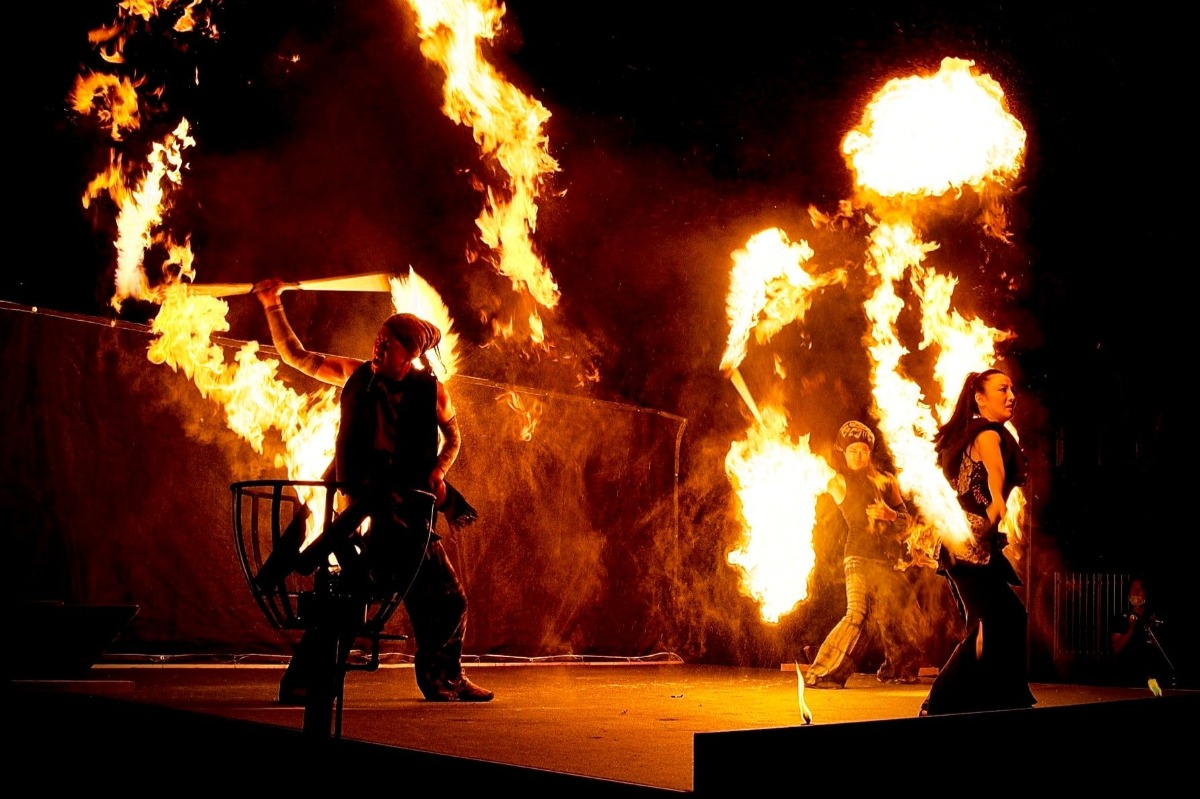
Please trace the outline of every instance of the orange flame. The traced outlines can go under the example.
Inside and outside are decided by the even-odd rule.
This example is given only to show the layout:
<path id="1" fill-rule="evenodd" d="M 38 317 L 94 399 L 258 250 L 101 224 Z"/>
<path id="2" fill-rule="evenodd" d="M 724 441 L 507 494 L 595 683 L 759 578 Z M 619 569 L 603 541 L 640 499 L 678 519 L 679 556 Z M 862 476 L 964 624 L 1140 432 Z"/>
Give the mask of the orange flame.
<path id="1" fill-rule="evenodd" d="M 139 104 L 137 92 L 142 82 L 99 73 L 78 76 L 70 97 L 72 109 L 82 114 L 95 114 L 102 124 L 109 126 L 113 140 L 121 140 L 125 132 L 137 129 L 140 125 Z"/>
<path id="2" fill-rule="evenodd" d="M 725 460 L 725 469 L 737 492 L 744 522 L 742 541 L 727 557 L 728 562 L 740 571 L 744 591 L 759 603 L 761 618 L 773 624 L 807 597 L 808 580 L 816 559 L 812 536 L 816 519 L 816 500 L 824 492 L 835 472 L 824 460 L 810 451 L 807 434 L 792 442 L 786 434 L 787 418 L 783 409 L 768 405 L 762 408 L 763 423 L 751 427 L 743 440 L 733 442 Z"/>
<path id="3" fill-rule="evenodd" d="M 122 0 L 118 3 L 121 17 L 137 17 L 147 22 L 167 10 L 177 6 L 176 0 Z M 195 29 L 197 25 L 196 12 L 204 4 L 204 0 L 190 0 L 179 12 L 179 16 L 173 24 L 173 29 L 177 32 L 186 32 Z"/>
<path id="4" fill-rule="evenodd" d="M 483 58 L 481 42 L 492 40 L 500 30 L 505 7 L 490 0 L 408 0 L 417 15 L 422 54 L 446 70 L 443 112 L 456 123 L 470 126 L 485 156 L 493 157 L 510 180 L 502 190 L 487 188 L 487 205 L 476 221 L 484 242 L 498 255 L 497 270 L 512 280 L 514 289 L 523 289 L 544 307 L 553 308 L 559 300 L 559 287 L 533 247 L 531 236 L 536 230 L 538 198 L 546 175 L 558 171 L 558 164 L 549 153 L 544 127 L 550 116 L 548 110 L 507 81 Z"/>
<path id="5" fill-rule="evenodd" d="M 214 335 L 228 331 L 226 302 L 219 298 L 188 294 L 186 284 L 171 285 L 163 292 L 164 300 L 151 326 L 157 337 L 148 350 L 151 363 L 164 364 L 192 379 L 202 396 L 216 401 L 224 410 L 227 426 L 250 444 L 256 452 L 263 453 L 265 433 L 274 428 L 280 435 L 285 451 L 275 465 L 285 467 L 290 480 L 319 480 L 332 460 L 339 417 L 336 390 L 331 385 L 310 395 L 297 393 L 277 378 L 278 360 L 258 358 L 258 343 L 249 341 L 234 355 L 234 363 L 227 363 L 224 349 L 212 341 Z M 320 531 L 316 521 L 323 518 L 324 490 L 298 490 L 299 497 L 313 512 L 307 533 L 308 542 Z"/>
<path id="6" fill-rule="evenodd" d="M 333 457 L 340 414 L 336 388 L 328 386 L 309 394 L 296 393 L 277 377 L 279 360 L 259 357 L 257 342 L 247 342 L 236 355 L 234 364 L 226 363 L 224 350 L 212 341 L 214 335 L 228 331 L 226 301 L 201 294 L 189 294 L 186 283 L 175 283 L 160 293 L 164 301 L 151 326 L 157 337 L 149 353 L 150 362 L 169 365 L 192 380 L 203 395 L 222 405 L 229 428 L 262 454 L 266 431 L 277 430 L 285 449 L 274 465 L 285 468 L 290 480 L 320 480 Z M 410 269 L 408 276 L 391 279 L 392 296 L 397 312 L 412 312 L 436 324 L 443 330 L 440 365 L 447 380 L 456 370 L 458 340 L 446 306 L 434 289 Z M 297 493 L 311 511 L 305 545 L 319 533 L 325 499 L 323 490 L 298 488 Z M 439 368 L 439 358 L 430 359 L 435 369 Z"/>
<path id="7" fill-rule="evenodd" d="M 275 462 L 292 480 L 319 480 L 333 458 L 339 415 L 336 389 L 330 385 L 311 394 L 297 393 L 278 378 L 279 359 L 262 357 L 257 342 L 247 342 L 229 359 L 213 337 L 228 330 L 226 301 L 190 291 L 188 287 L 195 273 L 190 245 L 156 229 L 162 227 L 171 191 L 182 182 L 184 148 L 194 145 L 187 120 L 182 120 L 173 132 L 152 147 L 146 172 L 135 186 L 127 185 L 121 157 L 113 151 L 108 169 L 89 182 L 83 205 L 106 193 L 117 207 L 117 249 L 116 291 L 110 303 L 119 310 L 122 300 L 134 298 L 161 305 L 151 325 L 155 338 L 147 351 L 150 362 L 167 366 L 191 379 L 203 397 L 213 400 L 223 409 L 227 426 L 261 455 L 269 432 L 275 430 L 283 446 Z M 77 81 L 73 102 L 78 111 L 92 111 L 112 121 L 114 138 L 137 124 L 137 84 L 107 76 L 89 76 Z M 438 325 L 444 334 L 440 348 L 445 379 L 453 375 L 456 367 L 457 337 L 447 309 L 431 286 L 410 271 L 409 276 L 391 280 L 392 298 L 397 310 L 413 312 Z M 173 4 L 174 0 L 155 2 L 128 0 L 120 5 L 120 18 L 113 25 L 92 31 L 89 38 L 96 46 L 109 46 L 102 58 L 113 63 L 122 63 L 125 40 L 134 32 L 133 17 L 148 21 Z M 312 510 L 305 543 L 314 539 L 324 514 L 324 490 L 300 487 L 299 498 Z M 167 248 L 164 279 L 152 286 L 143 266 L 147 249 L 156 243 Z M 175 31 L 189 31 L 196 27 L 198 2 L 191 2 L 174 21 Z"/>
<path id="8" fill-rule="evenodd" d="M 258 343 L 249 342 L 227 363 L 224 349 L 213 343 L 213 335 L 229 330 L 225 318 L 229 306 L 221 299 L 188 293 L 185 279 L 195 277 L 191 247 L 158 230 L 163 224 L 171 189 L 181 184 L 184 148 L 194 145 L 185 119 L 161 142 L 152 145 L 145 173 L 134 187 L 126 183 L 121 157 L 113 152 L 109 168 L 89 182 L 83 205 L 106 193 L 117 207 L 116 290 L 110 304 L 118 310 L 128 297 L 161 305 L 151 325 L 156 336 L 147 353 L 151 363 L 167 365 L 191 379 L 203 396 L 221 404 L 228 427 L 262 454 L 267 431 L 276 429 L 284 446 L 274 465 L 285 468 L 290 479 L 319 480 L 332 458 L 339 415 L 333 386 L 310 395 L 299 394 L 282 383 L 276 375 L 279 360 L 258 358 Z M 118 96 L 123 102 L 109 104 L 115 137 L 137 125 L 135 84 L 105 76 L 94 76 L 78 80 L 74 97 L 77 110 L 88 111 L 97 97 Z M 158 243 L 167 249 L 164 280 L 154 287 L 143 269 L 147 249 Z M 319 532 L 316 521 L 323 517 L 324 491 L 301 488 L 299 497 L 313 512 L 307 536 L 309 541 Z M 92 41 L 122 47 L 130 26 L 120 23 L 92 32 Z M 127 3 L 121 7 L 126 23 L 130 15 L 149 19 L 168 3 Z M 175 30 L 190 30 L 195 24 L 191 5 L 175 23 Z M 451 327 L 428 309 L 438 307 L 428 302 L 422 313 L 448 331 Z M 119 49 L 105 59 L 119 63 Z M 410 298 L 421 295 L 420 289 L 409 292 Z M 445 351 L 454 351 L 454 337 Z"/>
<path id="9" fill-rule="evenodd" d="M 459 338 L 448 308 L 434 288 L 410 268 L 408 275 L 390 278 L 391 296 L 395 310 L 399 313 L 412 313 L 436 325 L 442 333 L 442 338 L 434 357 L 429 358 L 434 371 L 442 382 L 446 382 L 457 372 Z"/>
<path id="10" fill-rule="evenodd" d="M 856 185 L 886 197 L 901 195 L 940 195 L 964 185 L 976 185 L 988 181 L 1001 184 L 1018 173 L 1023 158 L 1026 135 L 1022 126 L 1005 108 L 1003 90 L 995 80 L 971 73 L 975 62 L 948 57 L 942 61 L 939 73 L 926 77 L 915 76 L 890 80 L 872 99 L 858 127 L 843 138 L 842 149 L 855 176 Z"/>
<path id="11" fill-rule="evenodd" d="M 203 4 L 202 0 L 194 0 L 182 6 L 174 0 L 122 0 L 117 5 L 117 20 L 88 32 L 88 40 L 95 47 L 101 60 L 110 65 L 125 64 L 124 48 L 129 38 L 147 23 L 168 9 L 178 13 L 171 29 L 178 33 L 187 33 L 203 28 L 208 35 L 216 37 L 215 28 L 197 18 L 197 12 Z M 134 79 L 107 74 L 90 73 L 78 76 L 69 97 L 72 109 L 81 114 L 94 114 L 101 124 L 109 127 L 111 139 L 121 141 L 125 133 L 140 128 L 141 114 L 138 92 L 144 84 L 145 78 Z"/>
<path id="12" fill-rule="evenodd" d="M 131 192 L 117 191 L 113 196 L 118 200 L 119 210 L 117 220 L 118 238 L 115 244 L 118 254 L 115 283 L 116 291 L 110 302 L 119 311 L 123 301 L 128 298 L 158 301 L 150 288 L 143 264 L 145 252 L 155 241 L 152 231 L 161 224 L 168 185 L 181 183 L 182 149 L 195 143 L 188 135 L 188 122 L 184 119 L 163 143 L 155 143 L 148 158 L 149 168 L 138 187 Z M 177 262 L 182 258 L 178 254 L 178 245 L 172 245 L 172 260 Z"/>
<path id="13" fill-rule="evenodd" d="M 525 401 L 514 391 L 508 391 L 496 398 L 504 401 L 509 408 L 523 418 L 523 423 L 519 436 L 522 440 L 527 442 L 532 440 L 534 431 L 544 410 L 544 403 L 540 400 L 534 399 L 528 407 Z"/>
<path id="14" fill-rule="evenodd" d="M 938 468 L 932 440 L 938 426 L 918 384 L 904 373 L 902 359 L 908 352 L 901 342 L 896 326 L 903 305 L 894 288 L 908 268 L 919 265 L 927 252 L 937 246 L 920 242 L 911 226 L 902 225 L 879 225 L 872 233 L 867 269 L 882 279 L 864 306 L 872 326 L 867 341 L 872 363 L 872 390 L 879 430 L 893 453 L 898 478 L 928 521 L 952 541 L 966 541 L 970 530 L 954 491 Z"/>
<path id="15" fill-rule="evenodd" d="M 752 331 L 760 343 L 768 341 L 781 329 L 792 322 L 802 320 L 812 301 L 812 294 L 817 288 L 845 280 L 845 270 L 836 269 L 818 276 L 811 275 L 803 267 L 815 254 L 805 241 L 791 242 L 783 231 L 777 228 L 770 228 L 753 235 L 742 249 L 732 253 L 734 264 L 725 312 L 731 328 L 721 362 L 721 371 L 728 373 L 738 367 L 747 354 L 747 346 Z"/>
<path id="16" fill-rule="evenodd" d="M 1011 336 L 976 320 L 967 320 L 950 307 L 955 280 L 936 274 L 922 263 L 926 254 L 938 245 L 922 241 L 911 219 L 923 209 L 921 199 L 968 185 L 980 191 L 987 182 L 1000 183 L 1018 174 L 1024 154 L 1025 134 L 1018 121 L 1007 112 L 999 85 L 989 77 L 971 75 L 972 62 L 945 58 L 937 76 L 891 80 L 872 100 L 859 127 L 844 138 L 843 149 L 851 158 L 859 187 L 880 196 L 907 195 L 887 209 L 894 222 L 874 227 L 866 270 L 880 280 L 865 306 L 872 327 L 867 343 L 872 357 L 874 409 L 882 432 L 894 454 L 901 483 L 950 550 L 964 555 L 971 533 L 954 493 L 937 467 L 932 442 L 939 421 L 947 417 L 966 374 L 991 366 L 996 361 L 995 345 Z M 930 409 L 919 386 L 904 373 L 901 358 L 906 354 L 896 326 L 903 305 L 895 289 L 907 272 L 921 311 L 922 348 L 935 347 L 934 379 L 941 406 Z M 915 534 L 927 541 L 925 530 L 918 526 Z M 953 132 L 953 145 L 941 137 Z"/>
<path id="17" fill-rule="evenodd" d="M 842 149 L 853 172 L 860 201 L 870 202 L 883 222 L 866 215 L 872 227 L 864 269 L 872 288 L 863 306 L 871 329 L 863 341 L 870 354 L 873 413 L 895 459 L 897 477 L 922 515 L 908 542 L 913 563 L 930 564 L 930 557 L 942 543 L 958 554 L 965 553 L 971 532 L 954 492 L 938 468 L 932 440 L 940 420 L 946 418 L 967 373 L 991 366 L 996 359 L 995 346 L 1012 335 L 960 315 L 951 304 L 955 280 L 937 274 L 923 262 L 939 245 L 923 241 L 913 220 L 935 208 L 930 199 L 969 188 L 983 194 L 1020 174 L 1026 133 L 1006 109 L 1000 85 L 989 77 L 971 74 L 972 62 L 947 58 L 936 75 L 890 80 L 870 102 L 859 126 L 844 137 Z M 736 257 L 727 304 L 730 333 L 721 365 L 753 411 L 754 405 L 737 371 L 752 333 L 764 344 L 784 325 L 802 321 L 818 284 L 801 267 L 816 256 L 806 244 L 792 245 L 779 230 L 758 233 Z M 792 606 L 773 598 L 776 591 L 792 599 L 803 583 L 795 574 L 761 567 L 775 554 L 766 546 L 767 556 L 751 559 L 741 551 L 729 560 L 743 570 L 743 589 L 760 600 L 763 618 L 772 621 Z M 905 370 L 906 348 L 898 322 L 905 305 L 904 293 L 920 304 L 922 347 L 934 356 L 933 385 L 924 389 Z M 781 504 L 793 502 L 796 480 L 788 480 L 782 488 L 749 496 L 739 489 L 744 518 L 755 542 L 779 538 L 759 532 L 777 523 L 774 514 Z M 1024 512 L 1024 498 L 1018 489 L 1011 494 L 1004 526 L 1017 527 Z M 770 428 L 782 433 L 777 411 L 754 430 L 761 440 Z M 855 205 L 841 201 L 838 216 L 850 217 Z M 828 227 L 831 219 L 810 208 L 815 222 Z M 768 482 L 776 476 L 761 468 L 754 479 Z M 925 397 L 937 397 L 942 404 L 932 409 Z M 845 275 L 831 272 L 829 282 L 844 281 Z M 998 215 L 984 220 L 985 230 L 993 224 Z M 753 481 L 735 479 L 740 486 L 757 484 Z M 907 276 L 910 291 L 899 291 Z M 728 457 L 726 471 L 736 477 Z M 819 492 L 827 481 L 814 482 Z M 775 374 L 784 377 L 777 360 Z"/>

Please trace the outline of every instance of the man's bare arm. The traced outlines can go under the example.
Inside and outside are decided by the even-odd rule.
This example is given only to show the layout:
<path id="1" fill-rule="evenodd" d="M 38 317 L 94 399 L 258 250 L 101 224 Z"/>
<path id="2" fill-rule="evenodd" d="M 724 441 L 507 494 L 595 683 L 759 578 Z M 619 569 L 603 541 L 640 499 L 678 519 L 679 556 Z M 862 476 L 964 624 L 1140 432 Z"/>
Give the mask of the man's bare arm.
<path id="1" fill-rule="evenodd" d="M 437 468 L 440 472 L 442 480 L 456 460 L 461 448 L 461 435 L 454 406 L 448 391 L 440 381 L 438 385 L 437 410 L 438 426 L 443 436 L 443 443 L 438 455 Z"/>
<path id="2" fill-rule="evenodd" d="M 339 386 L 344 385 L 352 372 L 361 364 L 361 360 L 344 356 L 326 355 L 306 350 L 291 327 L 279 298 L 282 281 L 272 279 L 256 284 L 255 293 L 265 311 L 274 346 L 286 364 L 317 380 Z"/>

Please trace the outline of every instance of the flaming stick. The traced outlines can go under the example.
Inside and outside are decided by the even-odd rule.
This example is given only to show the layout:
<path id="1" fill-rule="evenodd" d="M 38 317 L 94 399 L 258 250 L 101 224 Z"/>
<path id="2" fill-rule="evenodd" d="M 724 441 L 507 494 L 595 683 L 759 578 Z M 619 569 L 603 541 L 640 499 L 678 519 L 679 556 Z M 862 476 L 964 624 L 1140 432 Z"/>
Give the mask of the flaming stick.
<path id="1" fill-rule="evenodd" d="M 328 278 L 322 278 L 290 282 L 283 285 L 280 290 L 347 291 L 380 292 L 391 293 L 391 286 L 389 280 L 393 274 L 385 272 L 379 272 Z M 215 297 L 225 297 L 252 293 L 256 284 L 252 283 L 192 283 L 187 287 L 190 294 Z"/>
<path id="2" fill-rule="evenodd" d="M 734 367 L 729 372 L 729 378 L 745 402 L 759 424 L 763 424 L 763 418 L 738 368 Z"/>

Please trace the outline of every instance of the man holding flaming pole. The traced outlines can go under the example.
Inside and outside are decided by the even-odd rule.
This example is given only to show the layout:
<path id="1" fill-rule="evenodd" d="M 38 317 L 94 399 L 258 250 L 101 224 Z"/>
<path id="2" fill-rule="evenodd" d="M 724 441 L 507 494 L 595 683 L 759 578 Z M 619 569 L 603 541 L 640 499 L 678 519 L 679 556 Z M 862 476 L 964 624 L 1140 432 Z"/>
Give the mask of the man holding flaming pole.
<path id="1" fill-rule="evenodd" d="M 462 673 L 461 654 L 467 619 L 467 598 L 443 545 L 430 530 L 420 534 L 404 521 L 412 517 L 413 496 L 432 496 L 435 508 L 449 511 L 446 477 L 462 446 L 453 403 L 445 385 L 436 377 L 426 354 L 440 343 L 442 334 L 436 326 L 410 313 L 394 314 L 384 321 L 377 334 L 371 361 L 306 351 L 290 326 L 280 300 L 280 292 L 289 286 L 275 278 L 256 284 L 253 291 L 264 308 L 275 347 L 285 363 L 314 378 L 341 387 L 341 413 L 333 465 L 334 477 L 349 500 L 331 529 L 317 538 L 298 558 L 312 567 L 345 545 L 341 538 L 355 533 L 364 520 L 369 520 L 367 552 L 376 580 L 398 582 L 416 641 L 414 668 L 418 687 L 428 701 L 490 701 L 494 693 L 474 684 Z M 280 685 L 280 701 L 301 704 L 309 683 L 305 671 L 314 667 L 306 659 L 307 648 L 303 638 Z M 415 576 L 398 576 L 409 561 L 417 563 Z"/>

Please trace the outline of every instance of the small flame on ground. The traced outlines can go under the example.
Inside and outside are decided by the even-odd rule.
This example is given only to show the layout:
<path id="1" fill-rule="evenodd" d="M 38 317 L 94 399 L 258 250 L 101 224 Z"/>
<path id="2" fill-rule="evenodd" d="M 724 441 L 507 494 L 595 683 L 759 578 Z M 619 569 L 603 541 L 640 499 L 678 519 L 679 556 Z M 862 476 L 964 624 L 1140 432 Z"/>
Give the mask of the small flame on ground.
<path id="1" fill-rule="evenodd" d="M 813 723 L 813 715 L 811 709 L 807 706 L 805 696 L 805 685 L 802 671 L 798 662 L 794 661 L 795 670 L 797 681 L 798 707 L 801 719 L 803 725 L 809 725 Z"/>

